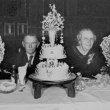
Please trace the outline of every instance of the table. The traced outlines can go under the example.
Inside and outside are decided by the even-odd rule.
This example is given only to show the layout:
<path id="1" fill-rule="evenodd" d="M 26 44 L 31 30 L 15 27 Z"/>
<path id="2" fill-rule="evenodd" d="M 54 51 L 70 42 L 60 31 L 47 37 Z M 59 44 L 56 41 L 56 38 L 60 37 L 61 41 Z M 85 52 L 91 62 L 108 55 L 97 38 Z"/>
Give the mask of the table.
<path id="1" fill-rule="evenodd" d="M 74 88 L 76 76 L 75 75 L 69 78 L 69 79 L 57 81 L 47 81 L 36 78 L 35 74 L 31 74 L 29 77 L 30 80 L 32 81 L 34 90 L 34 98 L 37 99 L 41 97 L 41 90 L 43 87 L 58 86 L 65 88 L 67 88 L 67 92 L 69 93 L 67 93 L 69 97 L 75 97 L 75 86 Z"/>
<path id="2" fill-rule="evenodd" d="M 33 98 L 33 93 L 32 82 L 30 81 L 28 81 L 26 85 L 26 87 L 23 92 L 19 92 L 17 89 L 15 92 L 8 94 L 4 94 L 0 93 L 0 110 L 36 110 L 110 110 L 110 85 L 104 88 L 90 87 L 87 88 L 83 91 L 79 91 L 81 92 L 76 91 L 76 94 L 74 98 L 70 97 L 67 96 L 65 89 L 54 86 L 46 89 L 42 90 L 43 93 L 41 98 L 37 99 L 37 100 Z"/>

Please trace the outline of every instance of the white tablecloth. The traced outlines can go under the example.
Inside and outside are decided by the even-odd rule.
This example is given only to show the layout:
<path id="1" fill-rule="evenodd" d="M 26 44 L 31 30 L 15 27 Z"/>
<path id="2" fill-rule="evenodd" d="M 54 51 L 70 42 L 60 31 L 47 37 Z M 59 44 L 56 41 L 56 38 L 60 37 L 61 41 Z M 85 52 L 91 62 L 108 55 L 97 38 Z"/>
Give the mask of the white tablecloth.
<path id="1" fill-rule="evenodd" d="M 52 87 L 44 89 L 42 89 L 42 97 L 38 99 L 34 99 L 33 94 L 33 90 L 31 84 L 31 82 L 27 82 L 29 83 L 26 86 L 26 87 L 23 92 L 19 92 L 17 89 L 15 92 L 7 94 L 0 93 L 0 110 L 36 110 L 110 110 L 110 85 L 104 88 L 90 87 L 86 88 L 85 90 L 80 92 L 76 92 L 76 94 L 75 98 L 71 98 L 67 96 L 66 89 L 58 87 Z"/>

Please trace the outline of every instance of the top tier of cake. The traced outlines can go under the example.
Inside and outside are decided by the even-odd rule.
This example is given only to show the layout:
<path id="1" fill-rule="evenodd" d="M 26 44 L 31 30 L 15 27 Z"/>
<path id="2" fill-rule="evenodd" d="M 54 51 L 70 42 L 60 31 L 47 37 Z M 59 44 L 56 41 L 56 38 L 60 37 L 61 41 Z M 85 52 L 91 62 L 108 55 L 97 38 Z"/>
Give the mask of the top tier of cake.
<path id="1" fill-rule="evenodd" d="M 60 44 L 57 45 L 56 43 L 53 47 L 51 44 L 43 44 L 41 49 L 40 58 L 54 59 L 61 59 L 66 58 L 66 53 L 65 55 L 64 47 Z"/>

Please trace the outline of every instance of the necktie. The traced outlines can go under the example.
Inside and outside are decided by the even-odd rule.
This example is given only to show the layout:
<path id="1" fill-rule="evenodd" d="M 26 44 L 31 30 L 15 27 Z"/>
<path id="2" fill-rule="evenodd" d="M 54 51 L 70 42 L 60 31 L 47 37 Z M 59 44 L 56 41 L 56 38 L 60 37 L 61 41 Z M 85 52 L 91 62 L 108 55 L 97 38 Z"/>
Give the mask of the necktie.
<path id="1" fill-rule="evenodd" d="M 33 56 L 31 56 L 29 57 L 28 66 L 31 67 L 31 63 Z"/>

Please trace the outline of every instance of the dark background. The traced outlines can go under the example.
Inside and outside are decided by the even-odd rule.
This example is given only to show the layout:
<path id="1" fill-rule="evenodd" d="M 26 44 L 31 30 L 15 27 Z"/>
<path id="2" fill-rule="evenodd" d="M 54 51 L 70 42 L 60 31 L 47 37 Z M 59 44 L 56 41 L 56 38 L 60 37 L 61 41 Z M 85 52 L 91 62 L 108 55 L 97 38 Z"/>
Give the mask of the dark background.
<path id="1" fill-rule="evenodd" d="M 43 16 L 44 15 L 48 15 L 46 14 L 50 11 L 49 6 L 50 3 L 54 3 L 56 6 L 57 11 L 65 18 L 64 26 L 65 26 L 63 33 L 64 33 L 64 39 L 66 44 L 68 45 L 72 45 L 74 42 L 76 35 L 81 28 L 90 28 L 96 33 L 97 37 L 98 37 L 97 42 L 100 43 L 103 37 L 110 34 L 110 0 L 0 0 L 0 33 L 5 43 L 6 51 L 7 52 L 11 54 L 16 52 L 19 50 L 17 49 L 21 47 L 21 40 L 24 34 L 31 33 L 36 33 L 39 39 L 41 40 L 42 33 L 41 32 L 42 30 L 41 25 L 42 27 L 41 23 Z M 6 35 L 4 31 L 5 31 L 4 28 L 5 23 L 14 23 L 15 25 L 15 34 L 13 35 Z M 29 30 L 23 34 L 18 35 L 18 27 L 17 29 L 18 23 L 26 23 L 27 25 L 27 29 Z"/>

